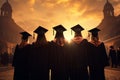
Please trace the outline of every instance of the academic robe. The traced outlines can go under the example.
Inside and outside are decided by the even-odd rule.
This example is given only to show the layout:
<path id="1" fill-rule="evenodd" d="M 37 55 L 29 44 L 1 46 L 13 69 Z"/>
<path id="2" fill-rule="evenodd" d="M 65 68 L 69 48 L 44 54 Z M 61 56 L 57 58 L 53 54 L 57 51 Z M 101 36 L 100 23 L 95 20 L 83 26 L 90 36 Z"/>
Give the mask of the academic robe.
<path id="1" fill-rule="evenodd" d="M 61 46 L 52 41 L 52 42 L 49 43 L 51 47 L 50 46 L 49 59 L 50 62 L 49 63 L 51 71 L 51 79 L 54 80 L 67 80 L 67 74 L 66 69 L 67 71 L 66 66 L 66 57 L 67 55 L 66 44 L 63 46 Z"/>
<path id="2" fill-rule="evenodd" d="M 47 44 L 35 45 L 34 43 L 32 46 L 30 60 L 29 58 L 30 72 L 30 80 L 48 80 L 49 78 L 49 72 L 48 57 L 48 48 Z"/>
<path id="3" fill-rule="evenodd" d="M 28 63 L 29 53 L 28 52 L 31 45 L 27 45 L 21 48 L 20 48 L 18 44 L 15 49 L 15 52 L 14 53 L 12 66 L 14 67 L 14 79 L 12 80 L 29 80 L 29 68 Z"/>
<path id="4" fill-rule="evenodd" d="M 87 58 L 88 60 L 87 55 L 88 51 L 87 53 L 87 47 L 88 43 L 86 39 L 83 39 L 79 44 L 74 41 L 73 41 L 70 43 L 69 52 L 70 59 L 67 61 L 71 61 L 69 62 L 70 66 L 69 64 L 70 68 L 69 66 L 70 70 L 69 68 L 70 72 L 69 70 L 70 74 L 70 80 L 88 80 L 88 71 L 87 68 L 88 62 Z"/>
<path id="5" fill-rule="evenodd" d="M 97 46 L 93 45 L 95 44 L 89 43 L 89 68 L 90 76 L 90 80 L 105 80 L 104 71 L 104 67 L 109 65 L 107 56 L 105 48 L 104 43 L 102 43 Z"/>

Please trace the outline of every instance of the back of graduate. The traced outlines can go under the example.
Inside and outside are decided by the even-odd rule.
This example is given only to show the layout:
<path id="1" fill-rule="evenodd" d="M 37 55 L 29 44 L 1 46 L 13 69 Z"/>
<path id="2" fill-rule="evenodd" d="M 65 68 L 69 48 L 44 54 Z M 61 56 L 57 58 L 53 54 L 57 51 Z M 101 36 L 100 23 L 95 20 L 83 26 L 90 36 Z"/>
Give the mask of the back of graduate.
<path id="1" fill-rule="evenodd" d="M 71 56 L 69 61 L 71 62 L 69 62 L 70 66 L 69 64 L 70 68 L 69 66 L 70 70 L 69 68 L 70 72 L 69 70 L 70 74 L 70 80 L 88 80 L 88 72 L 87 67 L 88 63 L 87 60 L 88 62 L 87 58 L 88 60 L 87 55 L 87 44 L 88 44 L 87 40 L 82 38 L 81 31 L 84 30 L 79 24 L 71 28 L 74 32 L 75 30 L 75 35 L 71 43 L 70 42 L 70 46 L 69 51 L 70 49 L 69 53 L 70 51 L 69 55 Z"/>
<path id="2" fill-rule="evenodd" d="M 89 57 L 89 68 L 90 76 L 90 80 L 105 80 L 104 70 L 105 66 L 108 66 L 109 65 L 107 56 L 105 48 L 104 43 L 99 41 L 98 33 L 100 30 L 98 28 L 94 28 L 88 31 L 91 32 L 91 41 L 89 43 L 89 55 L 88 53 Z"/>
<path id="3" fill-rule="evenodd" d="M 29 80 L 29 68 L 28 64 L 29 52 L 28 52 L 30 48 L 31 45 L 27 43 L 28 41 L 28 37 L 32 35 L 28 34 L 30 33 L 24 32 L 19 33 L 22 34 L 22 40 L 20 44 L 16 46 L 13 58 L 13 62 L 12 65 L 14 68 L 14 79 L 12 80 Z"/>
<path id="4" fill-rule="evenodd" d="M 59 26 L 56 26 L 52 29 L 56 30 L 56 34 L 54 40 L 49 43 L 51 47 L 50 50 L 50 57 L 49 55 L 50 59 L 49 57 L 50 61 L 49 59 L 50 63 L 51 75 L 51 79 L 54 80 L 67 80 L 66 65 L 66 51 L 67 53 L 66 48 L 66 44 L 65 39 L 63 34 L 64 33 L 62 32 L 67 30 L 61 25 L 57 25 Z"/>
<path id="5" fill-rule="evenodd" d="M 34 31 L 34 32 L 38 34 L 37 36 L 36 43 L 35 41 L 32 45 L 31 54 L 31 56 L 29 60 L 29 65 L 31 66 L 30 69 L 30 80 L 48 80 L 49 79 L 49 75 L 48 62 L 48 51 L 47 53 L 48 49 L 47 51 L 48 47 L 47 42 L 45 35 L 45 34 L 48 30 L 40 26 Z"/>

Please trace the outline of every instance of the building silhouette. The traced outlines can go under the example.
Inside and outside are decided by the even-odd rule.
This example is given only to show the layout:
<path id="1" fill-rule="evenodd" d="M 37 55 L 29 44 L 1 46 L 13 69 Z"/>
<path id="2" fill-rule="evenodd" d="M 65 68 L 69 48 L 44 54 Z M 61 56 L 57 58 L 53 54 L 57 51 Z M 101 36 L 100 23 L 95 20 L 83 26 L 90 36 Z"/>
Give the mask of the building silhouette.
<path id="1" fill-rule="evenodd" d="M 20 37 L 19 32 L 24 31 L 21 27 L 17 25 L 12 17 L 12 7 L 9 2 L 10 1 L 6 0 L 2 6 L 1 6 L 0 21 L 0 53 L 9 52 L 7 53 L 12 53 L 14 49 L 13 49 L 16 44 L 20 42 L 20 39 L 21 35 Z M 3 46 L 5 47 L 2 47 Z"/>
<path id="2" fill-rule="evenodd" d="M 120 46 L 120 15 L 116 16 L 114 14 L 114 8 L 111 3 L 107 0 L 105 4 L 103 9 L 103 13 L 104 17 L 100 24 L 98 26 L 99 29 L 101 29 L 100 35 L 100 39 L 105 42 L 107 48 L 108 47 L 112 45 L 116 46 L 114 47 L 116 48 Z"/>

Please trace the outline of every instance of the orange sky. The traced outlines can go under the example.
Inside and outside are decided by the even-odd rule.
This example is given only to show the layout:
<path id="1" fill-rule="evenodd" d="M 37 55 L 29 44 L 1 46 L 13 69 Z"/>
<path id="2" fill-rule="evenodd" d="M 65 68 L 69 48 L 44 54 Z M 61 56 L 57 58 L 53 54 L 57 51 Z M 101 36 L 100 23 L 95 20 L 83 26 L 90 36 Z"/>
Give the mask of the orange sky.
<path id="1" fill-rule="evenodd" d="M 10 3 L 12 7 L 13 11 L 13 18 L 17 24 L 21 26 L 24 29 L 32 34 L 32 30 L 33 32 L 39 25 L 44 27 L 49 30 L 46 34 L 47 38 L 49 41 L 54 39 L 52 27 L 56 26 L 57 25 L 62 24 L 67 30 L 68 31 L 64 32 L 66 39 L 69 39 L 73 37 L 73 35 L 71 35 L 71 31 L 70 28 L 75 25 L 78 24 L 79 24 L 85 29 L 83 32 L 83 37 L 86 37 L 88 33 L 87 34 L 87 30 L 91 29 L 91 28 L 95 27 L 100 23 L 103 18 L 103 13 L 102 13 L 104 5 L 106 2 L 106 0 L 9 0 Z M 110 4 L 111 2 L 112 4 L 115 9 L 115 14 L 116 16 L 120 14 L 120 0 L 109 0 Z M 0 8 L 1 6 L 1 5 L 7 0 L 0 0 Z"/>

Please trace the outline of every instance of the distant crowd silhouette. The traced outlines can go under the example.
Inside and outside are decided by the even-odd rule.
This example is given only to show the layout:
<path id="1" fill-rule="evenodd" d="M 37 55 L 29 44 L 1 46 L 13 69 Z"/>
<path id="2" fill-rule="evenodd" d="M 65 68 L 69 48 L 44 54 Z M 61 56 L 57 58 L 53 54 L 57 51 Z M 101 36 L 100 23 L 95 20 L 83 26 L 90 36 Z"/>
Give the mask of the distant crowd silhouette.
<path id="1" fill-rule="evenodd" d="M 120 66 L 120 47 L 116 48 L 118 49 L 116 51 L 113 45 L 111 47 L 110 45 L 109 54 L 109 59 L 111 63 L 111 67 L 114 68 L 118 68 L 116 67 Z"/>
<path id="2" fill-rule="evenodd" d="M 65 38 L 63 32 L 67 30 L 61 25 L 58 25 L 52 28 L 56 31 L 55 38 L 50 42 L 47 41 L 46 38 L 45 34 L 48 30 L 40 26 L 33 32 L 37 33 L 37 37 L 36 41 L 31 44 L 28 44 L 28 39 L 31 35 L 27 32 L 21 32 L 20 34 L 22 35 L 21 42 L 18 46 L 17 44 L 15 51 L 13 59 L 14 75 L 14 80 L 105 80 L 104 69 L 107 66 L 109 66 L 108 57 L 106 53 L 105 47 L 103 42 L 100 42 L 99 39 L 98 32 L 101 30 L 97 28 L 94 28 L 88 31 L 89 32 L 91 33 L 91 41 L 88 42 L 86 38 L 85 40 L 82 36 L 81 31 L 85 30 L 79 25 L 80 24 L 76 25 L 71 28 L 75 33 L 74 37 L 71 42 L 72 43 L 68 43 Z"/>
<path id="3" fill-rule="evenodd" d="M 3 66 L 9 66 L 10 63 L 11 65 L 13 58 L 13 54 L 12 53 L 4 52 L 2 53 L 1 51 L 0 56 L 0 67 Z"/>

